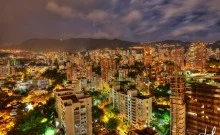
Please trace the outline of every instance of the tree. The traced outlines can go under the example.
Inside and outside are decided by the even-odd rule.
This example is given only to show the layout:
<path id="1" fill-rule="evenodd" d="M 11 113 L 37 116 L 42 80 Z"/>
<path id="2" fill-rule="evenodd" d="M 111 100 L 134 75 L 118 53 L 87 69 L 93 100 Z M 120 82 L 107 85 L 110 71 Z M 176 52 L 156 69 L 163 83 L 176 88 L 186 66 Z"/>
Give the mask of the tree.
<path id="1" fill-rule="evenodd" d="M 116 78 L 120 77 L 119 76 L 119 72 L 117 71 L 114 76 Z"/>
<path id="2" fill-rule="evenodd" d="M 131 72 L 128 72 L 128 77 L 135 79 L 137 77 L 137 73 L 133 71 L 129 71 Z"/>
<path id="3" fill-rule="evenodd" d="M 92 109 L 92 115 L 94 119 L 100 120 L 100 118 L 104 115 L 104 111 L 100 108 L 97 106 L 93 106 Z"/>
<path id="4" fill-rule="evenodd" d="M 65 73 L 61 73 L 56 70 L 58 69 L 51 69 L 53 70 L 49 69 L 45 71 L 42 75 L 42 76 L 47 78 L 50 79 L 55 80 L 55 82 L 53 83 L 58 84 L 62 84 L 64 79 L 66 79 L 66 74 Z"/>
<path id="5" fill-rule="evenodd" d="M 0 102 L 1 100 L 0 106 L 0 110 L 4 109 L 9 102 L 10 102 L 9 97 L 7 93 L 1 90 L 0 91 Z"/>
<path id="6" fill-rule="evenodd" d="M 106 124 L 105 122 L 105 126 L 107 130 L 115 130 L 117 128 L 118 124 L 118 122 L 116 118 L 110 118 Z"/>
<path id="7" fill-rule="evenodd" d="M 39 135 L 46 134 L 48 130 L 48 128 L 51 130 L 55 130 L 53 126 L 54 122 L 55 124 L 54 117 L 52 117 L 56 114 L 55 105 L 55 100 L 54 98 L 50 98 L 45 105 L 35 107 L 34 110 L 30 110 L 27 114 L 20 117 L 17 120 L 13 129 L 7 133 L 10 135 L 18 134 L 27 135 L 33 134 L 34 135 Z M 43 109 L 43 114 L 42 112 Z"/>
<path id="8" fill-rule="evenodd" d="M 116 108 L 112 108 L 111 111 L 113 113 L 116 115 L 117 115 L 121 112 Z"/>
<path id="9" fill-rule="evenodd" d="M 92 67 L 92 71 L 101 76 L 101 66 L 96 66 L 98 67 Z"/>

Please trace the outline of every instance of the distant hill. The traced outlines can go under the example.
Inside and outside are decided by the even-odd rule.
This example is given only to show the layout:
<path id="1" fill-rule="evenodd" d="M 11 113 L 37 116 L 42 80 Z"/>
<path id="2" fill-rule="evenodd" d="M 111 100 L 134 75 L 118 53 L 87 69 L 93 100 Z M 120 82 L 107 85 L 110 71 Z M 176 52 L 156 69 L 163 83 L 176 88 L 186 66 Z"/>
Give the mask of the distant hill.
<path id="1" fill-rule="evenodd" d="M 179 45 L 184 46 L 185 49 L 188 49 L 189 45 L 193 42 L 186 42 L 178 40 L 163 40 L 165 41 L 160 41 L 149 43 L 154 46 L 159 46 L 164 44 L 171 45 Z M 210 43 L 206 46 L 209 47 L 210 47 L 214 49 L 219 48 L 220 48 L 220 41 L 216 41 L 212 43 Z"/>
<path id="2" fill-rule="evenodd" d="M 83 38 L 72 38 L 70 39 L 63 40 L 55 39 L 32 39 L 25 41 L 19 45 L 11 46 L 10 49 L 19 49 L 33 51 L 83 51 L 87 50 L 96 49 L 101 48 L 99 49 L 106 48 L 115 48 L 119 47 L 122 48 L 126 48 L 128 47 L 139 43 L 132 42 L 120 40 L 118 39 L 101 39 Z"/>
<path id="3" fill-rule="evenodd" d="M 112 48 L 118 48 L 116 47 L 123 48 L 127 48 L 131 46 L 138 45 L 140 45 L 140 43 L 127 41 L 116 39 L 103 39 L 83 38 L 71 38 L 69 39 L 64 40 L 56 39 L 32 39 L 25 41 L 21 44 L 12 46 L 6 48 L 13 49 L 18 49 L 32 51 L 71 51 L 69 52 L 78 51 L 82 51 L 95 49 Z M 157 47 L 161 45 L 167 44 L 168 45 L 179 45 L 184 46 L 185 49 L 189 49 L 188 48 L 191 42 L 186 42 L 178 40 L 166 40 L 162 41 L 159 41 L 155 42 L 147 43 L 148 45 L 157 46 Z M 220 46 L 220 41 L 216 41 L 208 44 L 207 47 L 215 48 L 219 48 Z M 141 44 L 144 45 L 146 44 Z"/>
<path id="4" fill-rule="evenodd" d="M 178 40 L 163 40 L 165 41 L 160 41 L 149 43 L 152 45 L 158 45 L 159 46 L 164 44 L 171 45 L 180 45 L 185 47 L 183 48 L 188 48 L 190 43 L 192 42 L 186 42 Z"/>
<path id="5" fill-rule="evenodd" d="M 220 41 L 215 41 L 215 42 L 207 45 L 207 47 L 210 47 L 214 49 L 220 48 Z"/>

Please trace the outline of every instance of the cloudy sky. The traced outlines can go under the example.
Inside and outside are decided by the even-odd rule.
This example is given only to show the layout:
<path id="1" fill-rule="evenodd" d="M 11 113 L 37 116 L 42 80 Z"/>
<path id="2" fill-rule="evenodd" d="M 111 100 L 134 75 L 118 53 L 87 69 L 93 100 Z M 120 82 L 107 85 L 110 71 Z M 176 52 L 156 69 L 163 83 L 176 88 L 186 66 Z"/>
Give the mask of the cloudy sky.
<path id="1" fill-rule="evenodd" d="M 0 43 L 17 43 L 32 38 L 61 38 L 80 37 L 103 38 L 117 38 L 134 41 L 148 42 L 169 39 L 178 39 L 186 41 L 199 40 L 209 41 L 216 40 L 220 40 L 220 0 L 0 0 Z"/>

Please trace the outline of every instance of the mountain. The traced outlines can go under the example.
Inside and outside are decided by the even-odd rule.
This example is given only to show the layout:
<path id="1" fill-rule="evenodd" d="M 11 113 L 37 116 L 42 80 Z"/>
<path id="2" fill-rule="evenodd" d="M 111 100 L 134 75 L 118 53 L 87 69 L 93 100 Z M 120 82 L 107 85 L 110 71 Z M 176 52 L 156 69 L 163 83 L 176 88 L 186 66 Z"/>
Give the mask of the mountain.
<path id="1" fill-rule="evenodd" d="M 10 49 L 17 49 L 33 51 L 83 51 L 87 50 L 96 49 L 101 48 L 99 49 L 106 48 L 115 48 L 119 47 L 122 48 L 126 48 L 128 47 L 139 43 L 132 42 L 120 40 L 118 39 L 101 39 L 83 38 L 72 38 L 70 39 L 63 40 L 55 39 L 32 39 L 25 41 L 19 45 L 11 46 Z"/>
<path id="2" fill-rule="evenodd" d="M 140 43 L 136 42 L 125 41 L 117 39 L 103 39 L 83 38 L 71 38 L 69 39 L 64 40 L 56 39 L 32 39 L 25 41 L 21 44 L 9 47 L 9 49 L 18 49 L 32 51 L 71 51 L 69 52 L 76 51 L 82 51 L 95 49 L 112 48 L 118 48 L 116 47 L 123 48 L 127 48 L 131 46 L 138 45 L 140 45 Z M 187 50 L 191 42 L 186 42 L 178 40 L 165 40 L 164 41 L 160 41 L 149 43 L 145 43 L 156 47 L 166 44 L 171 45 L 179 45 L 183 46 Z M 219 48 L 220 46 L 220 41 L 216 41 L 208 44 L 207 47 L 215 48 Z M 144 45 L 146 44 L 141 44 Z"/>
<path id="3" fill-rule="evenodd" d="M 152 45 L 154 45 L 159 46 L 164 44 L 171 45 L 180 45 L 186 47 L 184 48 L 188 48 L 191 42 L 186 42 L 178 40 L 163 40 L 165 41 L 160 41 L 149 43 Z"/>
<path id="4" fill-rule="evenodd" d="M 186 42 L 178 40 L 163 40 L 165 41 L 160 41 L 149 43 L 154 46 L 159 46 L 164 44 L 171 45 L 179 45 L 184 46 L 185 49 L 188 49 L 190 44 L 193 42 Z M 212 47 L 210 48 L 215 49 L 220 48 L 220 41 L 214 41 L 216 42 L 209 43 L 207 44 L 207 48 Z"/>
<path id="5" fill-rule="evenodd" d="M 214 49 L 220 48 L 220 41 L 215 41 L 215 42 L 207 45 L 207 47 L 210 47 Z"/>

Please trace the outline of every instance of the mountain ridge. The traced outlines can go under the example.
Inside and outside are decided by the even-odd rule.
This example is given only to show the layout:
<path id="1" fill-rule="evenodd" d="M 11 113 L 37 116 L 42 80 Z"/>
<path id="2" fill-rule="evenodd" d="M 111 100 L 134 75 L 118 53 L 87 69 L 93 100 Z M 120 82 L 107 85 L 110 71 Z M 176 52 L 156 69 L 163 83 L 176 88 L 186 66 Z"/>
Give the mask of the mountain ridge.
<path id="1" fill-rule="evenodd" d="M 63 40 L 64 39 L 56 39 L 48 38 L 42 39 L 38 38 L 34 38 L 25 41 L 20 44 L 8 47 L 7 48 L 13 49 L 17 49 L 33 51 L 76 51 L 82 51 L 95 49 L 110 48 L 115 48 L 119 47 L 122 48 L 126 48 L 133 45 L 138 44 L 140 44 L 138 42 L 134 42 L 126 41 L 118 39 L 103 39 L 85 38 L 71 38 Z"/>
<path id="2" fill-rule="evenodd" d="M 189 46 L 191 42 L 187 41 L 173 40 L 166 40 L 147 43 L 142 44 L 138 42 L 134 42 L 117 39 L 91 38 L 74 38 L 64 39 L 46 38 L 33 38 L 23 42 L 20 44 L 8 47 L 6 48 L 9 49 L 17 49 L 31 51 L 79 51 L 83 51 L 96 49 L 111 48 L 125 48 L 125 49 L 131 46 L 138 45 L 148 45 L 159 46 L 164 44 L 173 45 L 177 44 L 183 46 L 187 49 Z M 220 47 L 220 41 L 216 41 L 208 44 L 207 47 L 210 47 L 215 49 Z"/>

